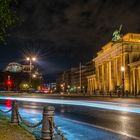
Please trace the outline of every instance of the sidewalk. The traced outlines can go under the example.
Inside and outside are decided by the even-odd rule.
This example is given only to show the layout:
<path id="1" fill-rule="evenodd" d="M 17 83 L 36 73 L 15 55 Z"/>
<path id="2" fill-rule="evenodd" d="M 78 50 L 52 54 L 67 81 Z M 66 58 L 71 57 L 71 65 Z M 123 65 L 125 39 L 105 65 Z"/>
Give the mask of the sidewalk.
<path id="1" fill-rule="evenodd" d="M 19 126 L 17 125 L 11 124 L 1 116 L 0 117 L 0 140 L 35 140 L 35 137 Z"/>

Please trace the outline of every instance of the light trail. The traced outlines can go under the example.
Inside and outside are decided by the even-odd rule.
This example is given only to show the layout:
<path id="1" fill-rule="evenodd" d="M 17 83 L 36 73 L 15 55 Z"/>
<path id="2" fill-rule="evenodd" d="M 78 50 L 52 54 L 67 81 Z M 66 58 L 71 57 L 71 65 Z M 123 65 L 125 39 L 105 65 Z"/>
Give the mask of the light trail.
<path id="1" fill-rule="evenodd" d="M 80 106 L 91 107 L 105 109 L 119 111 L 121 111 L 133 113 L 139 113 L 140 115 L 140 105 L 130 104 L 117 103 L 109 102 L 96 101 L 92 101 L 78 100 L 79 101 L 74 100 L 58 99 L 49 99 L 33 98 L 27 98 L 13 97 L 9 97 L 1 96 L 0 99 L 6 100 L 7 99 L 21 101 L 31 102 L 46 103 L 56 104 L 71 105 Z"/>

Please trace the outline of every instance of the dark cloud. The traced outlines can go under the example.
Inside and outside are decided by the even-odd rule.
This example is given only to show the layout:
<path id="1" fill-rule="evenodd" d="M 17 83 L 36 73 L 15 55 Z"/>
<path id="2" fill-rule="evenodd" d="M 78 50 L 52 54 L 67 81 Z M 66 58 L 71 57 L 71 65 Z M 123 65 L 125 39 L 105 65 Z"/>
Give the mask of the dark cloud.
<path id="1" fill-rule="evenodd" d="M 101 49 L 101 47 L 111 39 L 112 33 L 121 24 L 123 24 L 123 32 L 133 32 L 140 33 L 140 0 L 39 0 L 18 0 L 18 5 L 17 3 L 16 9 L 18 16 L 24 21 L 18 25 L 10 32 L 11 36 L 9 38 L 6 46 L 8 51 L 7 54 L 9 55 L 8 58 L 12 58 L 9 56 L 13 56 L 12 52 L 22 52 L 22 50 L 28 50 L 28 48 L 39 51 L 46 61 L 48 61 L 54 66 L 54 70 L 50 69 L 44 64 L 44 68 L 47 68 L 46 72 L 51 73 L 56 73 L 61 70 L 65 68 L 77 65 L 80 61 L 85 62 L 89 60 L 94 56 L 95 56 L 97 51 Z M 13 59 L 19 56 L 18 55 L 14 55 Z M 10 49 L 13 48 L 13 51 Z"/>

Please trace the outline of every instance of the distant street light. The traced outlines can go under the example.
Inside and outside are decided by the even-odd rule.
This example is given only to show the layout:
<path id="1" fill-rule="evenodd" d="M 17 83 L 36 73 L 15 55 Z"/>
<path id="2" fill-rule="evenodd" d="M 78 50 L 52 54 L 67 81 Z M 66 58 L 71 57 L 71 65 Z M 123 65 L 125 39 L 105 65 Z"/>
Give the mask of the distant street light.
<path id="1" fill-rule="evenodd" d="M 31 59 L 34 61 L 36 61 L 36 58 L 34 57 Z"/>
<path id="2" fill-rule="evenodd" d="M 32 77 L 35 78 L 38 76 L 35 74 L 33 74 Z"/>
<path id="3" fill-rule="evenodd" d="M 31 83 L 32 71 L 32 62 L 37 60 L 36 57 L 27 57 L 26 60 L 29 61 L 30 71 L 30 81 L 29 81 L 31 85 Z"/>
<path id="4" fill-rule="evenodd" d="M 25 59 L 28 61 L 31 59 L 28 57 Z"/>

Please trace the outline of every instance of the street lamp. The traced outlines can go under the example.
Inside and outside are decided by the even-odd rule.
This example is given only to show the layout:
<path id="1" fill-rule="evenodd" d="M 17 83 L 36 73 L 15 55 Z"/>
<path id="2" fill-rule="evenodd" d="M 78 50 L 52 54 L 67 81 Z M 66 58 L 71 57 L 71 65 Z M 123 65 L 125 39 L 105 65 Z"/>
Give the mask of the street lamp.
<path id="1" fill-rule="evenodd" d="M 38 76 L 35 74 L 33 74 L 32 77 L 35 78 Z"/>
<path id="2" fill-rule="evenodd" d="M 124 66 L 121 67 L 122 75 L 122 94 L 124 97 L 124 74 L 125 70 Z"/>
<path id="3" fill-rule="evenodd" d="M 121 69 L 122 72 L 126 71 L 125 70 L 124 66 L 122 66 Z"/>
<path id="4" fill-rule="evenodd" d="M 32 60 L 35 61 L 36 61 L 36 57 L 33 57 Z"/>
<path id="5" fill-rule="evenodd" d="M 61 86 L 61 91 L 64 92 L 64 84 L 59 85 Z"/>
<path id="6" fill-rule="evenodd" d="M 29 61 L 30 71 L 30 85 L 31 83 L 32 71 L 32 62 L 35 61 L 36 61 L 36 57 L 27 57 L 26 60 Z"/>

